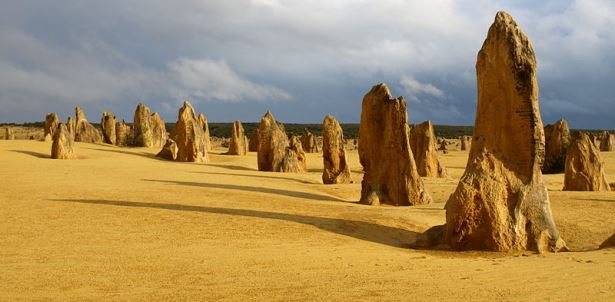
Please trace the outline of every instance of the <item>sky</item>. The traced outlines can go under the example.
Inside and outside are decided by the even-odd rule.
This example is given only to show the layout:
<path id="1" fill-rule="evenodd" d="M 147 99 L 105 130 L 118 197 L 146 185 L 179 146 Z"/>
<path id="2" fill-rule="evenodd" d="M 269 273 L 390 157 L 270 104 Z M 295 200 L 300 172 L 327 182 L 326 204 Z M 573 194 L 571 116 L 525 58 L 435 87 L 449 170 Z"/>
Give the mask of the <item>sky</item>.
<path id="1" fill-rule="evenodd" d="M 473 125 L 476 107 L 476 57 L 497 11 L 504 10 L 511 14 L 533 43 L 537 55 L 541 113 L 545 125 L 564 117 L 572 128 L 615 128 L 615 0 L 517 0 L 432 0 L 428 1 L 394 0 L 234 0 L 230 1 L 86 0 L 5 0 L 0 11 L 0 122 L 42 121 L 46 112 L 57 112 L 64 121 L 79 104 L 91 120 L 98 122 L 103 111 L 112 111 L 119 118 L 131 122 L 137 102 L 142 101 L 168 121 L 175 121 L 182 102 L 187 99 L 212 122 L 257 121 L 268 109 L 282 122 L 321 123 L 325 115 L 333 114 L 342 122 L 359 122 L 362 97 L 377 83 L 386 82 L 395 96 L 404 96 L 408 104 L 409 122 L 416 123 L 431 119 L 435 124 Z"/>

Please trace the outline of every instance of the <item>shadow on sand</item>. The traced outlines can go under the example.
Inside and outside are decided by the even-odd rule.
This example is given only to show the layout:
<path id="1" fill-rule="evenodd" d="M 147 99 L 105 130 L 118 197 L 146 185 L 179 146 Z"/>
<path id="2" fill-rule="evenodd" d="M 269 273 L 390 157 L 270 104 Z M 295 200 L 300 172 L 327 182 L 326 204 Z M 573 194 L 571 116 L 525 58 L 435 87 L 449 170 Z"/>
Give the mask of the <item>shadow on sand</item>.
<path id="1" fill-rule="evenodd" d="M 232 170 L 245 171 L 258 171 L 258 170 L 236 165 L 227 165 L 223 164 L 209 163 L 208 166 L 223 168 Z"/>
<path id="2" fill-rule="evenodd" d="M 213 172 L 192 172 L 195 173 L 201 174 L 222 175 L 234 176 L 243 177 L 255 178 L 272 179 L 287 180 L 305 184 L 321 184 L 321 183 L 304 180 L 285 177 L 275 176 L 267 174 L 267 175 L 242 174 L 231 173 Z M 271 174 L 275 174 L 272 171 Z"/>
<path id="3" fill-rule="evenodd" d="M 139 156 L 151 159 L 161 160 L 165 160 L 154 156 L 155 155 L 144 152 L 131 152 L 119 149 L 117 150 L 108 149 L 94 148 L 86 148 L 86 149 L 98 151 L 109 152 L 123 154 L 130 155 Z"/>
<path id="4" fill-rule="evenodd" d="M 141 179 L 144 181 L 156 182 L 180 185 L 219 189 L 235 190 L 282 195 L 291 197 L 327 201 L 331 201 L 348 202 L 345 200 L 336 198 L 332 196 L 309 193 L 291 191 L 287 190 L 268 188 L 226 184 L 219 184 L 207 183 L 193 182 L 181 181 L 165 180 Z"/>
<path id="5" fill-rule="evenodd" d="M 269 219 L 289 221 L 313 226 L 326 231 L 363 240 L 395 247 L 405 248 L 409 247 L 411 243 L 415 241 L 418 233 L 412 231 L 366 222 L 360 221 L 290 214 L 241 209 L 222 208 L 162 203 L 137 202 L 127 201 L 101 200 L 66 199 L 51 199 L 51 201 L 101 205 L 142 208 L 162 209 L 166 210 L 195 212 Z"/>
<path id="6" fill-rule="evenodd" d="M 36 152 L 24 150 L 11 150 L 9 151 L 23 154 L 28 155 L 39 158 L 44 158 L 49 159 L 51 158 L 50 154 L 47 154 Z"/>

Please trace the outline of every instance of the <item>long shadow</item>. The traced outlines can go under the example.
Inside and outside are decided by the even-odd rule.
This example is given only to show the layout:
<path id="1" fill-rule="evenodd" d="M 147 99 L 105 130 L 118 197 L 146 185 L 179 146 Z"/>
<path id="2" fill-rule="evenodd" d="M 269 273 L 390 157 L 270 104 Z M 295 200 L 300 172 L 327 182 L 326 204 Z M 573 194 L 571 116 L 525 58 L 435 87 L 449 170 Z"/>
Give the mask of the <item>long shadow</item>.
<path id="1" fill-rule="evenodd" d="M 130 152 L 122 150 L 103 149 L 97 148 L 85 148 L 87 149 L 99 151 L 116 153 L 144 157 L 149 159 L 153 159 L 163 161 L 168 161 L 161 158 L 155 156 L 155 155 L 143 152 Z"/>
<path id="2" fill-rule="evenodd" d="M 251 171 L 257 171 L 257 170 L 241 166 L 233 165 L 218 164 L 212 163 L 214 164 L 207 164 L 210 166 L 224 168 L 232 170 Z"/>
<path id="3" fill-rule="evenodd" d="M 288 196 L 292 197 L 309 199 L 325 201 L 334 201 L 345 202 L 347 201 L 331 196 L 308 193 L 291 191 L 287 190 L 258 187 L 245 186 L 241 185 L 221 184 L 205 183 L 181 181 L 164 180 L 142 179 L 145 181 L 165 183 L 189 186 L 201 187 L 218 189 L 235 190 L 254 192 L 264 193 Z"/>
<path id="4" fill-rule="evenodd" d="M 228 215 L 269 219 L 289 221 L 314 226 L 323 230 L 363 240 L 395 247 L 406 248 L 416 240 L 418 233 L 403 229 L 385 226 L 368 222 L 330 218 L 270 212 L 242 209 L 238 209 L 198 206 L 175 204 L 124 201 L 104 200 L 65 199 L 49 199 L 52 201 L 102 205 L 128 207 L 160 209 L 176 211 L 184 211 Z"/>
<path id="5" fill-rule="evenodd" d="M 604 202 L 615 203 L 615 198 L 613 199 L 608 199 L 594 198 L 590 199 L 582 198 L 576 198 L 572 200 L 578 201 L 582 201 L 599 202 Z"/>
<path id="6" fill-rule="evenodd" d="M 50 154 L 41 153 L 32 151 L 22 150 L 11 150 L 9 151 L 14 152 L 28 155 L 39 158 L 47 158 L 47 159 L 51 158 Z"/>
<path id="7" fill-rule="evenodd" d="M 241 174 L 232 173 L 212 172 L 192 172 L 195 173 L 202 174 L 223 175 L 234 176 L 243 177 L 256 178 L 273 179 L 288 180 L 306 184 L 319 184 L 321 183 L 312 182 L 304 180 L 290 178 L 277 176 L 269 176 L 269 174 L 265 175 L 261 175 Z"/>

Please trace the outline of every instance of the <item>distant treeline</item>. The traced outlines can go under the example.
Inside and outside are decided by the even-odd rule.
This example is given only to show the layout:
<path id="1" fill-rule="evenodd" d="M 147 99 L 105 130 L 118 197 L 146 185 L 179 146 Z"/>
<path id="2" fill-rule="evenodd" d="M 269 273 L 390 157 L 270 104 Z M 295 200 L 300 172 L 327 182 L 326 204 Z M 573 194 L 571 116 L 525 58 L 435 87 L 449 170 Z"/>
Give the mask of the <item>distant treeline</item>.
<path id="1" fill-rule="evenodd" d="M 456 138 L 465 135 L 471 136 L 473 132 L 473 126 L 461 126 L 439 125 L 434 125 L 435 132 L 438 137 L 451 138 Z M 322 131 L 322 124 L 308 124 L 284 123 L 287 134 L 292 135 L 301 135 L 306 128 L 315 135 L 320 136 Z M 210 132 L 212 136 L 229 138 L 231 135 L 232 123 L 209 123 Z M 347 123 L 341 125 L 343 129 L 345 138 L 353 139 L 358 137 L 359 127 L 359 123 Z M 32 122 L 23 124 L 7 123 L 0 123 L 0 126 L 10 126 L 43 127 L 45 122 Z M 242 124 L 246 133 L 248 136 L 258 127 L 259 123 L 253 123 L 246 122 Z M 580 131 L 598 134 L 605 130 L 595 129 L 571 129 L 572 133 Z M 174 127 L 175 123 L 166 123 L 166 128 L 168 132 Z M 93 125 L 98 127 L 98 123 L 92 123 Z M 615 133 L 612 129 L 610 133 Z"/>

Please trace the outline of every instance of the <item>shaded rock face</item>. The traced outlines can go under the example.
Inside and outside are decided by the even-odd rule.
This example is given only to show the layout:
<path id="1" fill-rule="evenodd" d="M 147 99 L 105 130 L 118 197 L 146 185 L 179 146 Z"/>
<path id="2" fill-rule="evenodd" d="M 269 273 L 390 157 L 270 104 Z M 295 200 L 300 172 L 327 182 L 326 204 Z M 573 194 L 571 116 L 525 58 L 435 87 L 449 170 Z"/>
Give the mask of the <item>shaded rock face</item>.
<path id="1" fill-rule="evenodd" d="M 164 120 L 155 112 L 150 114 L 150 109 L 142 103 L 139 103 L 136 108 L 133 120 L 133 142 L 135 146 L 144 147 L 162 147 L 165 143 L 167 136 Z"/>
<path id="2" fill-rule="evenodd" d="M 564 186 L 563 190 L 568 191 L 610 191 L 610 187 L 606 179 L 603 161 L 601 159 L 600 152 L 591 141 L 588 135 L 584 133 L 572 143 L 568 149 L 565 165 L 565 171 Z"/>
<path id="3" fill-rule="evenodd" d="M 210 133 L 208 125 L 208 121 L 203 113 L 201 113 L 198 118 L 199 122 L 204 133 L 204 140 L 205 146 L 207 151 L 212 151 L 213 149 L 213 144 L 212 146 L 211 140 Z"/>
<path id="4" fill-rule="evenodd" d="M 327 115 L 323 122 L 323 162 L 324 168 L 322 178 L 324 184 L 343 184 L 352 183 L 350 172 L 347 162 L 345 150 L 345 142 L 342 128 L 336 119 L 331 115 Z"/>
<path id="5" fill-rule="evenodd" d="M 553 124 L 545 126 L 544 130 L 545 136 L 545 157 L 542 169 L 543 173 L 547 174 L 564 172 L 567 151 L 571 141 L 571 134 L 567 122 L 563 119 L 562 119 Z"/>
<path id="6" fill-rule="evenodd" d="M 75 130 L 76 126 L 75 121 L 70 115 L 67 119 L 66 125 L 68 132 L 71 136 L 74 142 L 75 134 Z"/>
<path id="7" fill-rule="evenodd" d="M 257 163 L 259 171 L 270 171 L 277 172 L 281 171 L 281 165 L 286 153 L 286 149 L 289 145 L 288 138 L 283 129 L 273 116 L 271 112 L 268 111 L 262 118 L 258 130 L 259 135 L 257 153 Z"/>
<path id="8" fill-rule="evenodd" d="M 126 124 L 123 120 L 122 122 L 116 122 L 115 128 L 116 132 L 116 145 L 119 146 L 127 146 L 134 145 L 134 143 L 133 130 L 131 126 Z"/>
<path id="9" fill-rule="evenodd" d="M 479 250 L 502 251 L 522 250 L 555 251 L 565 249 L 565 244 L 561 238 L 552 218 L 548 193 L 542 179 L 541 166 L 544 155 L 544 133 L 539 109 L 535 54 L 531 43 L 508 13 L 499 12 L 478 55 L 476 67 L 478 83 L 478 100 L 474 135 L 467 166 L 455 192 L 449 198 L 446 208 L 445 244 L 456 250 Z"/>
<path id="10" fill-rule="evenodd" d="M 612 236 L 607 239 L 600 245 L 600 249 L 610 248 L 614 248 L 615 246 L 615 234 L 612 235 Z"/>
<path id="11" fill-rule="evenodd" d="M 161 118 L 157 112 L 155 112 L 150 115 L 150 122 L 152 137 L 152 143 L 153 147 L 160 147 L 166 145 L 167 134 L 166 130 L 165 121 Z"/>
<path id="12" fill-rule="evenodd" d="M 170 139 L 167 139 L 165 144 L 162 149 L 156 156 L 162 158 L 169 160 L 175 160 L 177 159 L 178 149 L 177 145 L 174 140 Z"/>
<path id="13" fill-rule="evenodd" d="M 178 150 L 176 160 L 184 162 L 209 162 L 208 153 L 205 146 L 204 133 L 202 126 L 198 120 L 193 107 L 188 101 L 185 101 L 179 111 L 177 123 L 169 136 L 177 145 Z"/>
<path id="14" fill-rule="evenodd" d="M 135 146 L 144 147 L 153 147 L 152 136 L 152 132 L 150 122 L 150 109 L 142 103 L 139 103 L 135 111 L 133 121 L 133 132 L 134 142 Z"/>
<path id="15" fill-rule="evenodd" d="M 116 131 L 115 127 L 116 123 L 116 118 L 112 113 L 108 112 L 103 112 L 101 119 L 100 125 L 102 130 L 103 138 L 104 143 L 116 145 Z"/>
<path id="16" fill-rule="evenodd" d="M 11 127 L 5 127 L 5 139 L 8 140 L 15 140 L 15 136 L 13 131 Z"/>
<path id="17" fill-rule="evenodd" d="M 248 150 L 251 152 L 257 152 L 258 148 L 259 138 L 259 132 L 258 128 L 254 130 L 249 139 L 249 145 Z"/>
<path id="18" fill-rule="evenodd" d="M 85 114 L 80 107 L 76 107 L 75 110 L 76 114 L 75 129 L 75 133 L 74 140 L 78 142 L 91 143 L 102 143 L 102 136 L 98 129 L 89 123 Z"/>
<path id="19" fill-rule="evenodd" d="M 438 151 L 442 151 L 445 155 L 446 154 L 448 153 L 448 149 L 446 140 L 442 139 L 439 145 Z"/>
<path id="20" fill-rule="evenodd" d="M 304 129 L 304 132 L 301 138 L 301 143 L 303 148 L 306 153 L 315 153 L 319 152 L 319 149 L 316 140 L 315 136 L 309 131 L 306 129 Z"/>
<path id="21" fill-rule="evenodd" d="M 54 133 L 51 151 L 51 158 L 56 159 L 76 159 L 73 143 L 73 139 L 69 132 L 67 128 L 64 123 L 59 123 Z"/>
<path id="22" fill-rule="evenodd" d="M 613 146 L 613 138 L 608 131 L 604 131 L 601 136 L 600 139 L 600 151 L 603 151 L 608 152 L 613 151 L 614 147 Z"/>
<path id="23" fill-rule="evenodd" d="M 232 155 L 246 155 L 248 151 L 248 145 L 246 144 L 246 140 L 243 127 L 240 121 L 236 120 L 233 125 L 229 147 L 227 154 Z"/>
<path id="24" fill-rule="evenodd" d="M 374 86 L 363 98 L 359 136 L 359 151 L 360 161 L 364 169 L 361 194 L 361 203 L 374 205 L 383 204 L 398 206 L 407 206 L 431 203 L 431 198 L 427 192 L 419 175 L 410 146 L 407 128 L 407 118 L 406 103 L 402 96 L 394 100 L 388 87 L 383 83 Z"/>
<path id="25" fill-rule="evenodd" d="M 438 153 L 436 149 L 436 139 L 434 130 L 431 121 L 425 121 L 423 123 L 410 127 L 410 146 L 417 166 L 417 170 L 420 176 L 427 177 L 446 177 L 446 170 L 440 161 Z"/>
<path id="26" fill-rule="evenodd" d="M 281 163 L 279 172 L 286 172 L 301 173 L 307 171 L 306 156 L 301 144 L 299 137 L 293 135 L 289 141 L 289 146 L 286 148 L 284 156 Z"/>
<path id="27" fill-rule="evenodd" d="M 59 123 L 61 122 L 60 119 L 56 113 L 48 113 L 46 116 L 45 120 L 44 129 L 44 140 L 46 141 L 50 141 L 53 139 L 54 135 Z"/>
<path id="28" fill-rule="evenodd" d="M 472 141 L 472 137 L 470 136 L 461 136 L 460 139 L 460 149 L 463 151 L 469 150 L 471 146 Z"/>

